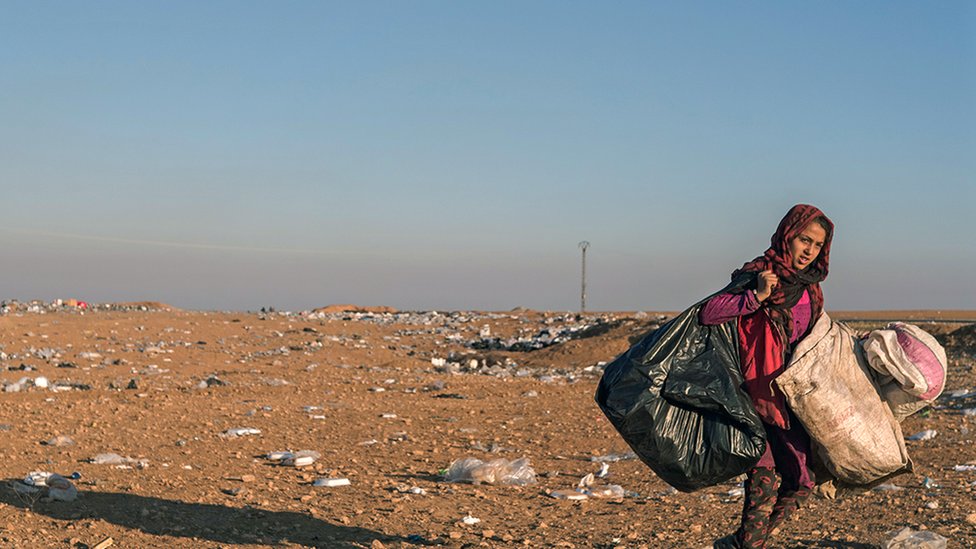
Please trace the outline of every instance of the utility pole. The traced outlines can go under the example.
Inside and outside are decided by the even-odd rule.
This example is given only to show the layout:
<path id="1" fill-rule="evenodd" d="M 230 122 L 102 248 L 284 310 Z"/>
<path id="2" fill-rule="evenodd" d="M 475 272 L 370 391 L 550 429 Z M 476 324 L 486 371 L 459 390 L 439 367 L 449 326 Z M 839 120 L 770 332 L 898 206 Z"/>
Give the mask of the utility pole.
<path id="1" fill-rule="evenodd" d="M 581 302 L 580 311 L 585 313 L 586 309 L 586 253 L 587 249 L 591 244 L 587 241 L 581 241 L 578 245 L 582 252 L 582 265 L 581 288 Z"/>

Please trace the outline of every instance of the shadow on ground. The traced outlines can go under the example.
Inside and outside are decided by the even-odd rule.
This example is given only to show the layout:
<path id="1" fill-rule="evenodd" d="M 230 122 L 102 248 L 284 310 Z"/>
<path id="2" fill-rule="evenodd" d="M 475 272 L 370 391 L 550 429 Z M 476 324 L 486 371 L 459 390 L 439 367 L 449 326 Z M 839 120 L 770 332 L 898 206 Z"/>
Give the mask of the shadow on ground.
<path id="1" fill-rule="evenodd" d="M 0 485 L 0 502 L 61 520 L 93 519 L 106 521 L 125 528 L 138 530 L 151 535 L 191 538 L 229 544 L 274 544 L 292 543 L 315 547 L 368 547 L 373 540 L 384 542 L 407 541 L 399 537 L 386 535 L 367 529 L 337 525 L 296 512 L 263 510 L 249 507 L 239 508 L 213 504 L 200 504 L 131 494 L 79 491 L 79 498 L 73 502 L 48 502 L 27 497 L 14 491 L 9 480 Z"/>

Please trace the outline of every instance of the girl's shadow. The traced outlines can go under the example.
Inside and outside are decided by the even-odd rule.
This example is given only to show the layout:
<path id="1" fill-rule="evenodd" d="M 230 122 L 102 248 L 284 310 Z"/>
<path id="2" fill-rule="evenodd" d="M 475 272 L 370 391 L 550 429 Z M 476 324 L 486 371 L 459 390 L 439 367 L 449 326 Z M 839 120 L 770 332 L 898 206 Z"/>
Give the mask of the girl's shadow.
<path id="1" fill-rule="evenodd" d="M 337 525 L 296 512 L 267 510 L 248 507 L 241 508 L 212 504 L 191 503 L 132 494 L 88 491 L 79 491 L 79 498 L 72 502 L 47 502 L 30 498 L 14 491 L 9 480 L 0 484 L 0 502 L 17 507 L 30 509 L 35 513 L 61 520 L 75 520 L 86 518 L 104 520 L 129 529 L 137 529 L 152 535 L 206 539 L 217 543 L 236 544 L 262 543 L 271 545 L 293 543 L 315 547 L 356 547 L 369 546 L 374 539 L 383 542 L 407 541 L 399 537 L 385 535 L 368 529 Z"/>

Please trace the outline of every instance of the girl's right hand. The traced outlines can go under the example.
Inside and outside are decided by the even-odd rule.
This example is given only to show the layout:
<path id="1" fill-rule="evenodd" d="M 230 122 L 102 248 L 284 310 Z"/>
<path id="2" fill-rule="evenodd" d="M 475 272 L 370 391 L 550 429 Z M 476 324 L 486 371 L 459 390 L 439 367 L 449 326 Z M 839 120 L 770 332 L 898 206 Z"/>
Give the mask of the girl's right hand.
<path id="1" fill-rule="evenodd" d="M 758 285 L 756 292 L 757 299 L 761 302 L 766 300 L 771 294 L 778 283 L 778 278 L 772 270 L 767 270 L 759 273 L 757 281 Z"/>

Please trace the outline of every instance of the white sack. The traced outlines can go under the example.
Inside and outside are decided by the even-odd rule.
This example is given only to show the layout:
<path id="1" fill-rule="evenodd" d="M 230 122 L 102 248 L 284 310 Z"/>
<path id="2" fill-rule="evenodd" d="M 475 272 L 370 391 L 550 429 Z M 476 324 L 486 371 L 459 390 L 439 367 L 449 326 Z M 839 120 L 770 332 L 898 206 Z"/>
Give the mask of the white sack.
<path id="1" fill-rule="evenodd" d="M 867 484 L 911 467 L 901 428 L 873 383 L 865 359 L 855 351 L 855 334 L 851 329 L 839 323 L 832 322 L 827 314 L 823 312 L 808 336 L 799 342 L 788 368 L 774 381 L 786 396 L 791 409 L 809 433 L 825 466 L 837 479 L 852 484 Z"/>
<path id="2" fill-rule="evenodd" d="M 900 323 L 891 323 L 883 330 L 873 330 L 863 344 L 866 360 L 874 371 L 874 378 L 884 398 L 891 408 L 895 418 L 899 421 L 932 403 L 943 390 L 947 367 L 947 357 L 944 349 L 934 337 L 915 325 Z"/>

